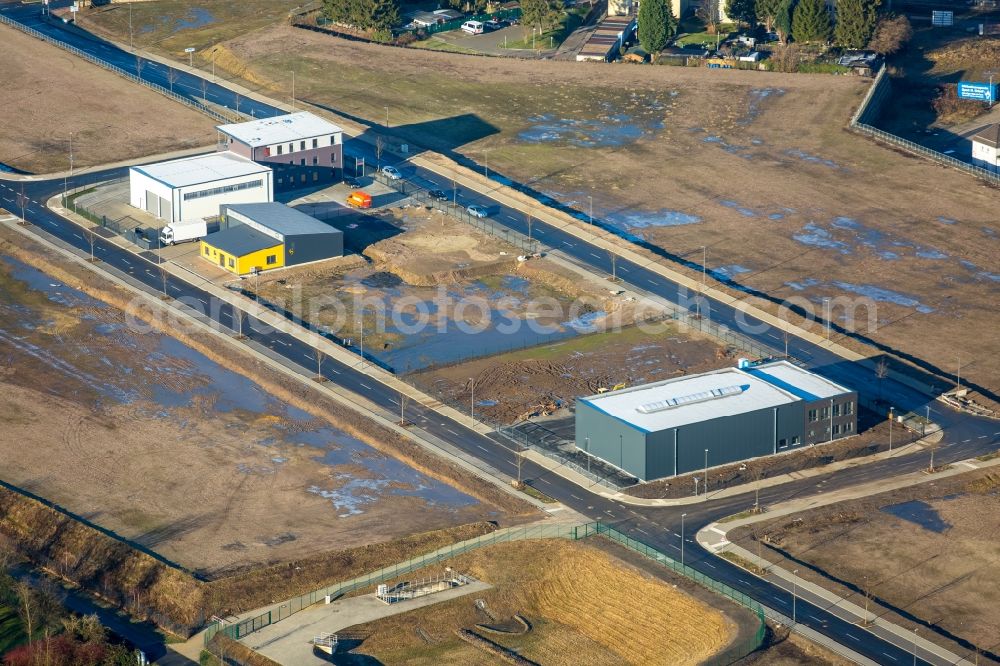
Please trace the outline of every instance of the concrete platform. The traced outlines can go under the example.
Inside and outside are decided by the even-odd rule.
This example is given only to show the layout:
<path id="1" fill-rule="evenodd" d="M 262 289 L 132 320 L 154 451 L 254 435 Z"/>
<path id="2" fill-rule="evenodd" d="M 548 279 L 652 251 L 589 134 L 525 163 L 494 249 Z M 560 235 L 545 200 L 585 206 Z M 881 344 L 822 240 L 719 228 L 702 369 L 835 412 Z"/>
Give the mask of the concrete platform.
<path id="1" fill-rule="evenodd" d="M 314 651 L 310 640 L 324 632 L 337 632 L 355 625 L 402 613 L 489 589 L 491 585 L 478 581 L 474 581 L 466 585 L 409 600 L 386 604 L 372 594 L 340 600 L 327 605 L 317 604 L 288 618 L 252 634 L 243 641 L 247 646 L 286 666 L 308 666 L 334 663 L 331 657 Z"/>

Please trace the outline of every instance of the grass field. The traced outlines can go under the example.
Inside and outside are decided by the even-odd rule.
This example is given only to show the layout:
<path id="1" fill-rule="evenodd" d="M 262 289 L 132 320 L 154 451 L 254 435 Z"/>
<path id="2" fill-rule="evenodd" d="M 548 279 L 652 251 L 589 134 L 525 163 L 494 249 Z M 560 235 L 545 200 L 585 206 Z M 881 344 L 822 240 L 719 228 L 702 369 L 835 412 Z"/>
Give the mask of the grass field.
<path id="1" fill-rule="evenodd" d="M 736 628 L 723 614 L 670 585 L 631 566 L 592 545 L 560 540 L 545 540 L 496 545 L 449 560 L 444 564 L 495 586 L 479 595 L 492 618 L 477 607 L 474 598 L 461 598 L 352 628 L 357 634 L 368 636 L 354 652 L 369 655 L 384 663 L 463 665 L 490 662 L 486 654 L 456 638 L 455 629 L 471 629 L 537 663 L 555 666 L 582 664 L 645 664 L 656 654 L 656 662 L 675 665 L 699 663 L 731 642 Z M 476 628 L 476 624 L 509 625 L 515 613 L 523 616 L 532 629 L 520 635 L 500 634 Z"/>
<path id="2" fill-rule="evenodd" d="M 783 566 L 800 568 L 807 578 L 834 589 L 854 603 L 864 607 L 863 590 L 868 589 L 875 602 L 874 613 L 909 629 L 916 618 L 921 625 L 920 634 L 973 661 L 972 645 L 984 652 L 978 663 L 996 663 L 999 647 L 996 630 L 1000 619 L 1000 581 L 995 572 L 1000 553 L 997 537 L 1000 533 L 1000 474 L 980 471 L 860 500 L 837 504 L 762 523 L 759 532 L 771 561 L 780 562 L 782 553 L 791 558 Z M 756 549 L 749 528 L 740 528 L 729 536 L 745 547 Z M 958 646 L 946 636 L 950 636 L 968 643 Z"/>
<path id="3" fill-rule="evenodd" d="M 8 652 L 8 651 L 24 642 L 25 638 L 24 629 L 21 621 L 15 608 L 5 605 L 0 605 L 0 656 Z"/>
<path id="4" fill-rule="evenodd" d="M 21 170 L 38 173 L 68 170 L 71 140 L 75 169 L 152 154 L 208 145 L 214 142 L 213 122 L 207 117 L 48 44 L 6 26 L 0 26 L 0 83 L 8 92 L 7 103 L 18 110 L 7 113 L 0 129 L 0 161 Z M 38 62 L 46 62 L 46 67 L 37 67 Z"/>

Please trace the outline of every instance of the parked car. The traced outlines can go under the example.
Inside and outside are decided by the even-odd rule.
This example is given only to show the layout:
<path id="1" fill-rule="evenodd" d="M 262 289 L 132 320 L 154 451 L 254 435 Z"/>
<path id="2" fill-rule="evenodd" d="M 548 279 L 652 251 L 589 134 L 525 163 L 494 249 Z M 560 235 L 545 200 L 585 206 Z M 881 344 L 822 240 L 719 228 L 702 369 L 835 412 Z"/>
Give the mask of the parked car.
<path id="1" fill-rule="evenodd" d="M 384 175 L 391 180 L 399 180 L 403 177 L 399 170 L 392 166 L 385 166 L 380 169 Z"/>
<path id="2" fill-rule="evenodd" d="M 502 29 L 504 26 L 502 23 L 494 20 L 490 20 L 483 23 L 485 31 L 490 32 Z"/>
<path id="3" fill-rule="evenodd" d="M 474 204 L 467 207 L 467 212 L 472 216 L 478 218 L 486 218 L 488 215 L 488 210 L 483 206 Z"/>
<path id="4" fill-rule="evenodd" d="M 347 177 L 349 178 L 345 178 L 344 182 L 346 186 L 352 189 L 358 189 L 362 187 L 361 180 L 357 178 L 353 178 Z"/>
<path id="5" fill-rule="evenodd" d="M 433 199 L 439 201 L 448 201 L 449 197 L 447 193 L 440 189 L 436 189 L 429 192 L 429 196 Z"/>
<path id="6" fill-rule="evenodd" d="M 483 23 L 478 21 L 467 21 L 461 26 L 461 30 L 467 33 L 475 35 L 481 34 L 484 32 L 485 28 Z"/>

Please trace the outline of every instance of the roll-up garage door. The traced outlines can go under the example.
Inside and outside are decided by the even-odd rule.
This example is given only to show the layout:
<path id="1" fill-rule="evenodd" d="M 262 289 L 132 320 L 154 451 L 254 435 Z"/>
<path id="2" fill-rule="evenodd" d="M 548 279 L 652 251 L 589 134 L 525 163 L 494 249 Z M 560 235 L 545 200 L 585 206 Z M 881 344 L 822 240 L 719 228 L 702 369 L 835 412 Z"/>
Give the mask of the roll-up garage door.
<path id="1" fill-rule="evenodd" d="M 168 221 L 172 221 L 172 203 L 169 199 L 160 198 L 160 217 Z"/>
<path id="2" fill-rule="evenodd" d="M 159 211 L 159 197 L 151 191 L 146 190 L 145 197 L 145 207 L 146 211 L 154 215 L 158 215 Z"/>

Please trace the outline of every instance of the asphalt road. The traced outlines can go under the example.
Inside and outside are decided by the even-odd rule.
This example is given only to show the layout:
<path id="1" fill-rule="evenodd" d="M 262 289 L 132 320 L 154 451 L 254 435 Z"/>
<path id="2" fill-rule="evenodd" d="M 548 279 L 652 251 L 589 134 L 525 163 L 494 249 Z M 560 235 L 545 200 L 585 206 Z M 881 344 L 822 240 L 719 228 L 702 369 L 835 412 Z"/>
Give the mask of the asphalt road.
<path id="1" fill-rule="evenodd" d="M 521 471 L 542 491 L 584 515 L 614 524 L 616 528 L 676 558 L 680 555 L 681 512 L 686 514 L 685 563 L 785 614 L 792 615 L 792 595 L 783 588 L 757 578 L 703 550 L 692 538 L 699 528 L 719 518 L 746 509 L 753 501 L 752 494 L 678 508 L 630 507 L 587 492 L 527 461 Z M 883 381 L 882 394 L 899 409 L 921 413 L 930 403 L 932 419 L 947 430 L 936 456 L 941 463 L 959 460 L 996 449 L 1000 438 L 998 423 L 955 412 L 930 401 L 932 397 L 889 379 Z M 879 663 L 913 663 L 912 645 L 894 637 L 886 639 L 854 625 L 799 595 L 796 610 L 798 621 Z M 517 474 L 513 455 L 504 445 L 421 406 L 410 404 L 406 410 L 407 419 L 449 444 L 511 476 Z M 761 490 L 760 499 L 764 505 L 815 493 L 818 488 L 828 491 L 920 469 L 926 462 L 922 456 L 906 456 Z M 78 227 L 45 208 L 44 201 L 63 190 L 63 179 L 24 182 L 25 215 L 34 228 L 88 253 L 91 245 Z M 789 352 L 815 371 L 862 392 L 874 390 L 875 379 L 871 370 L 848 362 L 800 338 L 789 336 Z M 134 69 L 135 57 L 110 45 L 66 32 L 38 21 L 38 6 L 17 5 L 0 2 L 0 12 L 116 64 Z M 158 292 L 163 288 L 164 279 L 154 257 L 134 255 L 99 237 L 94 248 L 104 267 L 122 273 Z M 243 313 L 242 333 L 300 367 L 303 375 L 313 376 L 315 365 L 313 349 Z M 362 396 L 391 413 L 399 413 L 397 393 L 354 368 L 327 359 L 323 374 L 340 386 Z M 611 271 L 605 252 L 536 220 L 532 235 L 574 260 L 604 273 Z M 219 302 L 193 284 L 167 274 L 166 293 L 198 308 L 226 329 L 237 329 L 233 307 Z M 619 259 L 616 269 L 623 280 L 636 288 L 675 302 L 683 302 L 678 285 L 637 265 Z M 524 216 L 480 193 L 460 190 L 459 204 L 480 203 L 489 207 L 494 221 L 526 234 Z M 783 347 L 781 333 L 747 316 L 744 335 L 772 348 Z M 451 181 L 403 163 L 404 177 L 426 187 L 450 190 Z M 21 183 L 0 181 L 0 206 L 20 213 Z M 78 174 L 68 182 L 71 188 L 125 175 L 125 168 Z M 710 302 L 711 320 L 741 330 L 737 312 L 720 302 Z M 234 93 L 210 82 L 206 92 L 210 101 L 234 106 Z M 202 89 L 198 78 L 184 72 L 174 89 L 193 91 L 200 98 Z M 375 157 L 366 145 L 349 139 L 345 145 L 347 155 Z M 165 68 L 150 63 L 142 68 L 142 77 L 162 83 Z M 241 110 L 252 104 L 257 115 L 275 115 L 279 110 L 259 102 L 243 100 Z M 917 651 L 918 663 L 934 663 L 929 656 Z"/>

